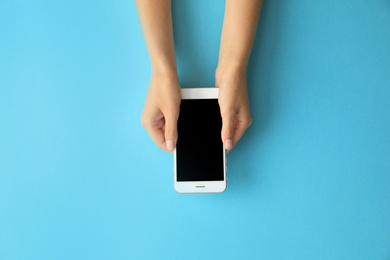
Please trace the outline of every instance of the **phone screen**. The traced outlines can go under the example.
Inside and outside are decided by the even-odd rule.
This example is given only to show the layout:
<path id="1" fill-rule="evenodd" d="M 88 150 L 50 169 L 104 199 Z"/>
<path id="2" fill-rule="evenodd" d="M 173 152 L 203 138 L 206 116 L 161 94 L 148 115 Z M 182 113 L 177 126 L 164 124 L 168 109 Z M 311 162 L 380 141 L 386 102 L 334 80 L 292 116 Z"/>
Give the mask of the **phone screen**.
<path id="1" fill-rule="evenodd" d="M 222 122 L 219 105 L 217 99 L 181 99 L 180 113 L 178 121 L 178 139 L 176 147 L 177 181 L 187 181 L 191 182 L 204 181 L 224 181 L 224 163 L 223 144 L 221 140 L 221 134 Z"/>

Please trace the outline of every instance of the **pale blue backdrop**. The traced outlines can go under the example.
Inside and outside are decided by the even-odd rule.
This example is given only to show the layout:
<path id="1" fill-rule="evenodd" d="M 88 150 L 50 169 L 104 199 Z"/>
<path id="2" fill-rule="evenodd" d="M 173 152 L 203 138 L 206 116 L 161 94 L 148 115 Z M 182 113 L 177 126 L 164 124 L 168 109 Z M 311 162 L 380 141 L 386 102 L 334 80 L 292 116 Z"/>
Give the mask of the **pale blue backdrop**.
<path id="1" fill-rule="evenodd" d="M 150 64 L 134 2 L 129 0 L 56 0 L 52 1 L 0 0 L 0 259 L 359 259 L 390 259 L 390 0 L 288 1 L 265 1 L 248 70 L 248 81 L 253 123 L 242 140 L 228 157 L 229 177 L 227 192 L 219 195 L 178 195 L 173 190 L 172 156 L 157 149 L 139 123 L 149 81 Z M 175 37 L 180 78 L 183 87 L 213 86 L 224 6 L 224 1 L 190 1 L 176 0 L 173 5 Z"/>

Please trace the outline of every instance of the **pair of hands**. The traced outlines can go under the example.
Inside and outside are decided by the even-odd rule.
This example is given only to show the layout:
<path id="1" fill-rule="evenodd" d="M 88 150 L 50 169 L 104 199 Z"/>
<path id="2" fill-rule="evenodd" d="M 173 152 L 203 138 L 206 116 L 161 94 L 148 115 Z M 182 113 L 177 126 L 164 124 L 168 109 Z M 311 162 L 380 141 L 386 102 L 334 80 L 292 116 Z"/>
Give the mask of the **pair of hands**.
<path id="1" fill-rule="evenodd" d="M 181 93 L 176 68 L 172 19 L 171 0 L 136 0 L 137 7 L 140 17 L 145 39 L 151 60 L 152 70 L 152 76 L 150 86 L 142 116 L 142 123 L 157 146 L 171 153 L 176 145 L 178 135 L 177 130 L 177 121 L 179 116 Z M 226 0 L 224 19 L 222 29 L 217 69 L 215 75 L 215 85 L 220 88 L 218 100 L 220 107 L 223 125 L 221 131 L 221 138 L 225 148 L 229 151 L 235 146 L 251 122 L 248 99 L 246 79 L 246 68 L 254 39 L 262 4 L 262 0 L 248 0 L 242 1 Z"/>
<path id="2" fill-rule="evenodd" d="M 172 153 L 176 145 L 178 135 L 177 128 L 177 121 L 179 116 L 181 97 L 180 87 L 177 75 L 168 75 L 164 73 L 157 72 L 153 72 L 144 110 L 142 114 L 141 122 L 149 134 L 152 139 L 159 148 Z M 221 138 L 225 148 L 229 151 L 234 147 L 252 122 L 249 107 L 245 70 L 235 69 L 217 69 L 216 74 L 216 87 L 220 87 L 218 100 L 221 112 L 223 125 L 221 131 Z"/>

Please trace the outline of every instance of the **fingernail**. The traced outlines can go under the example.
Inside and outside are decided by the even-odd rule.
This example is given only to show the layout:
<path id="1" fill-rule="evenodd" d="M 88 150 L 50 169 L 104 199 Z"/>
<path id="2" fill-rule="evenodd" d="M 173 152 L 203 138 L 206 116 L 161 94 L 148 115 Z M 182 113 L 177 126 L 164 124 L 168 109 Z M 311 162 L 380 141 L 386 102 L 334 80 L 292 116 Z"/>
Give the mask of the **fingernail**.
<path id="1" fill-rule="evenodd" d="M 231 150 L 233 145 L 232 142 L 232 140 L 231 139 L 227 139 L 225 142 L 225 147 L 227 150 Z"/>
<path id="2" fill-rule="evenodd" d="M 167 148 L 170 152 L 171 151 L 174 149 L 174 141 L 172 140 L 168 140 L 166 142 Z"/>

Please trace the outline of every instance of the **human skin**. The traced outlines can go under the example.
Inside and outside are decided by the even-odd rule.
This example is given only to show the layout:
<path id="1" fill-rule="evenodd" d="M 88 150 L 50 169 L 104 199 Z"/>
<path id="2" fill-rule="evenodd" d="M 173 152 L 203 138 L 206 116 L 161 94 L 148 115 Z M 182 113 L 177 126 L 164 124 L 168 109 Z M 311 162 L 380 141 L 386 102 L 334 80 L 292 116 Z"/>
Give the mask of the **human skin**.
<path id="1" fill-rule="evenodd" d="M 219 96 L 219 102 L 223 124 L 221 134 L 222 140 L 226 149 L 231 150 L 237 143 L 252 122 L 249 105 L 247 89 L 246 73 L 248 61 L 254 39 L 259 17 L 262 1 L 260 0 L 226 0 L 225 12 L 220 47 L 219 60 L 215 75 L 215 79 L 216 87 L 220 87 Z"/>
<path id="2" fill-rule="evenodd" d="M 142 124 L 158 147 L 172 153 L 177 141 L 177 122 L 179 114 L 181 97 L 176 64 L 172 25 L 171 0 L 135 0 L 136 3 L 152 65 L 152 74 L 149 89 L 141 119 Z M 246 77 L 246 69 L 256 30 L 262 2 L 261 0 L 226 0 L 225 13 L 221 38 L 218 65 L 215 74 L 215 85 L 220 89 L 218 98 L 223 123 L 221 133 L 221 138 L 225 148 L 229 151 L 234 147 L 252 122 L 249 106 Z"/>

